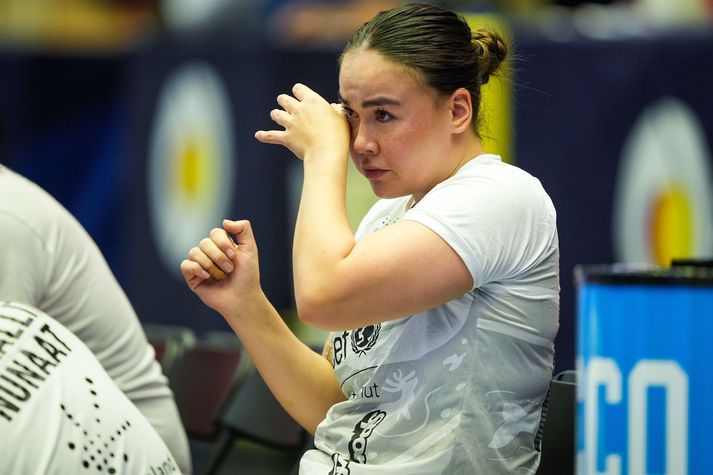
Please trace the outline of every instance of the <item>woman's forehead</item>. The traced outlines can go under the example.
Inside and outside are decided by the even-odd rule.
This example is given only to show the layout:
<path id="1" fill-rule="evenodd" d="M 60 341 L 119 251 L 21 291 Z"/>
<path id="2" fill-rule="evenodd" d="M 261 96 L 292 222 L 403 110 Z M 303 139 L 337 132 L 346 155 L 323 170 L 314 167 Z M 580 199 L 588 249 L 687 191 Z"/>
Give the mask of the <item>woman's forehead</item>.
<path id="1" fill-rule="evenodd" d="M 375 74 L 383 74 L 385 73 L 397 75 L 419 75 L 414 69 L 399 63 L 377 51 L 372 49 L 360 48 L 349 52 L 345 54 L 342 60 L 340 70 L 340 77 L 343 75 L 352 75 L 356 73 L 361 73 L 366 74 L 370 73 Z"/>
<path id="2" fill-rule="evenodd" d="M 339 77 L 339 91 L 341 98 L 347 100 L 367 100 L 372 96 L 398 96 L 406 94 L 413 94 L 418 89 L 426 89 L 416 71 L 395 62 L 372 50 L 359 50 L 346 54 L 342 62 Z"/>

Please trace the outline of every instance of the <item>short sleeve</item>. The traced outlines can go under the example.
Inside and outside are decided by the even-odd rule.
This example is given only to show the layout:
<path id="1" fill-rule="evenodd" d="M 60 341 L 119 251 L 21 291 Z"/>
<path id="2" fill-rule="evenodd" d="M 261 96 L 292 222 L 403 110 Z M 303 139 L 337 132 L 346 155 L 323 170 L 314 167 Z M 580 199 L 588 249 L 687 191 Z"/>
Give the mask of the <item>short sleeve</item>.
<path id="1" fill-rule="evenodd" d="M 535 265 L 550 245 L 556 232 L 554 207 L 537 179 L 518 168 L 497 161 L 487 160 L 482 163 L 476 163 L 480 158 L 471 162 L 456 175 L 436 186 L 415 206 L 405 214 L 404 219 L 416 221 L 430 228 L 449 244 L 461 258 L 472 275 L 475 288 L 494 281 L 506 280 L 514 277 Z"/>

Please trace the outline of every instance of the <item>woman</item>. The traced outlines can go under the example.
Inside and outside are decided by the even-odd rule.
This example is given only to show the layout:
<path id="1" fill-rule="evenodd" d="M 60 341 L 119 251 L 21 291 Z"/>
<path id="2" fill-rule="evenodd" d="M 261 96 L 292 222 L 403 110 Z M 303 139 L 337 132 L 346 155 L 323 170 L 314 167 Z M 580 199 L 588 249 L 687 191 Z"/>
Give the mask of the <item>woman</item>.
<path id="1" fill-rule="evenodd" d="M 558 245 L 554 207 L 537 179 L 485 152 L 476 127 L 481 89 L 506 56 L 506 46 L 497 34 L 481 31 L 474 34 L 459 16 L 434 6 L 409 4 L 379 14 L 355 33 L 340 58 L 339 90 L 341 105 L 331 105 L 305 85 L 295 84 L 292 95 L 280 95 L 270 117 L 285 130 L 257 131 L 258 141 L 286 146 L 304 162 L 304 181 L 294 240 L 293 265 L 297 310 L 304 322 L 332 332 L 322 359 L 293 336 L 260 290 L 256 246 L 247 221 L 227 221 L 193 249 L 181 267 L 187 283 L 204 302 L 221 313 L 235 331 L 269 386 L 286 410 L 315 436 L 315 447 L 301 460 L 301 474 L 432 474 L 533 473 L 538 466 L 541 413 L 553 367 L 553 343 L 558 327 L 559 293 Z M 346 219 L 345 188 L 348 154 L 382 200 L 369 211 L 354 236 Z M 237 247 L 227 233 L 236 234 Z"/>

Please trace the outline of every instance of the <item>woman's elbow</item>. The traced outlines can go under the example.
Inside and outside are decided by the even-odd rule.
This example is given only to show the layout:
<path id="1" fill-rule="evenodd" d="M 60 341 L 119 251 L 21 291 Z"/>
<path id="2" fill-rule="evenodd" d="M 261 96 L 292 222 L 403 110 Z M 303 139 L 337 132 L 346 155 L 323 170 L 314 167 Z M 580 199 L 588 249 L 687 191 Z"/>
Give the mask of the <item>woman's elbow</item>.
<path id="1" fill-rule="evenodd" d="M 324 326 L 328 320 L 327 314 L 328 314 L 327 306 L 323 300 L 314 296 L 296 295 L 296 306 L 297 312 L 301 321 L 310 326 L 324 330 L 330 330 Z"/>
<path id="2" fill-rule="evenodd" d="M 344 311 L 340 304 L 343 300 L 330 295 L 328 291 L 320 291 L 304 292 L 296 292 L 296 306 L 299 317 L 302 322 L 310 326 L 327 331 L 340 330 L 342 326 L 339 322 L 339 317 Z"/>

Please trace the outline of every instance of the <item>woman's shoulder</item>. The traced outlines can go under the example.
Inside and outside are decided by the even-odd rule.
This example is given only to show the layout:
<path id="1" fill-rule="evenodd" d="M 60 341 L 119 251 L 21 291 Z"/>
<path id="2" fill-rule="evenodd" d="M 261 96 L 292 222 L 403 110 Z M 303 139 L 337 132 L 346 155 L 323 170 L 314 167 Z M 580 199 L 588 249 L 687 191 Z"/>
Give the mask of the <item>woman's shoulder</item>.
<path id="1" fill-rule="evenodd" d="M 445 185 L 450 181 L 458 182 L 469 180 L 501 184 L 513 182 L 516 183 L 526 181 L 538 181 L 535 177 L 525 170 L 513 164 L 508 163 L 502 160 L 500 156 L 491 154 L 486 154 L 477 157 L 469 161 L 460 168 L 450 179 L 443 182 Z"/>
<path id="2" fill-rule="evenodd" d="M 445 219 L 453 219 L 460 223 L 472 223 L 482 227 L 484 222 L 491 222 L 499 226 L 506 220 L 523 223 L 533 220 L 555 221 L 556 211 L 551 199 L 538 179 L 520 168 L 503 162 L 497 157 L 484 156 L 472 160 L 465 165 L 453 176 L 435 187 L 408 213 L 407 217 L 413 218 L 417 215 L 425 215 Z"/>
<path id="3" fill-rule="evenodd" d="M 464 165 L 452 176 L 435 187 L 426 197 L 431 200 L 441 198 L 447 199 L 449 197 L 457 202 L 471 202 L 475 204 L 481 204 L 485 202 L 500 201 L 508 202 L 517 201 L 538 201 L 547 194 L 539 180 L 528 172 L 514 165 L 503 162 L 498 155 L 483 155 L 471 160 Z"/>

